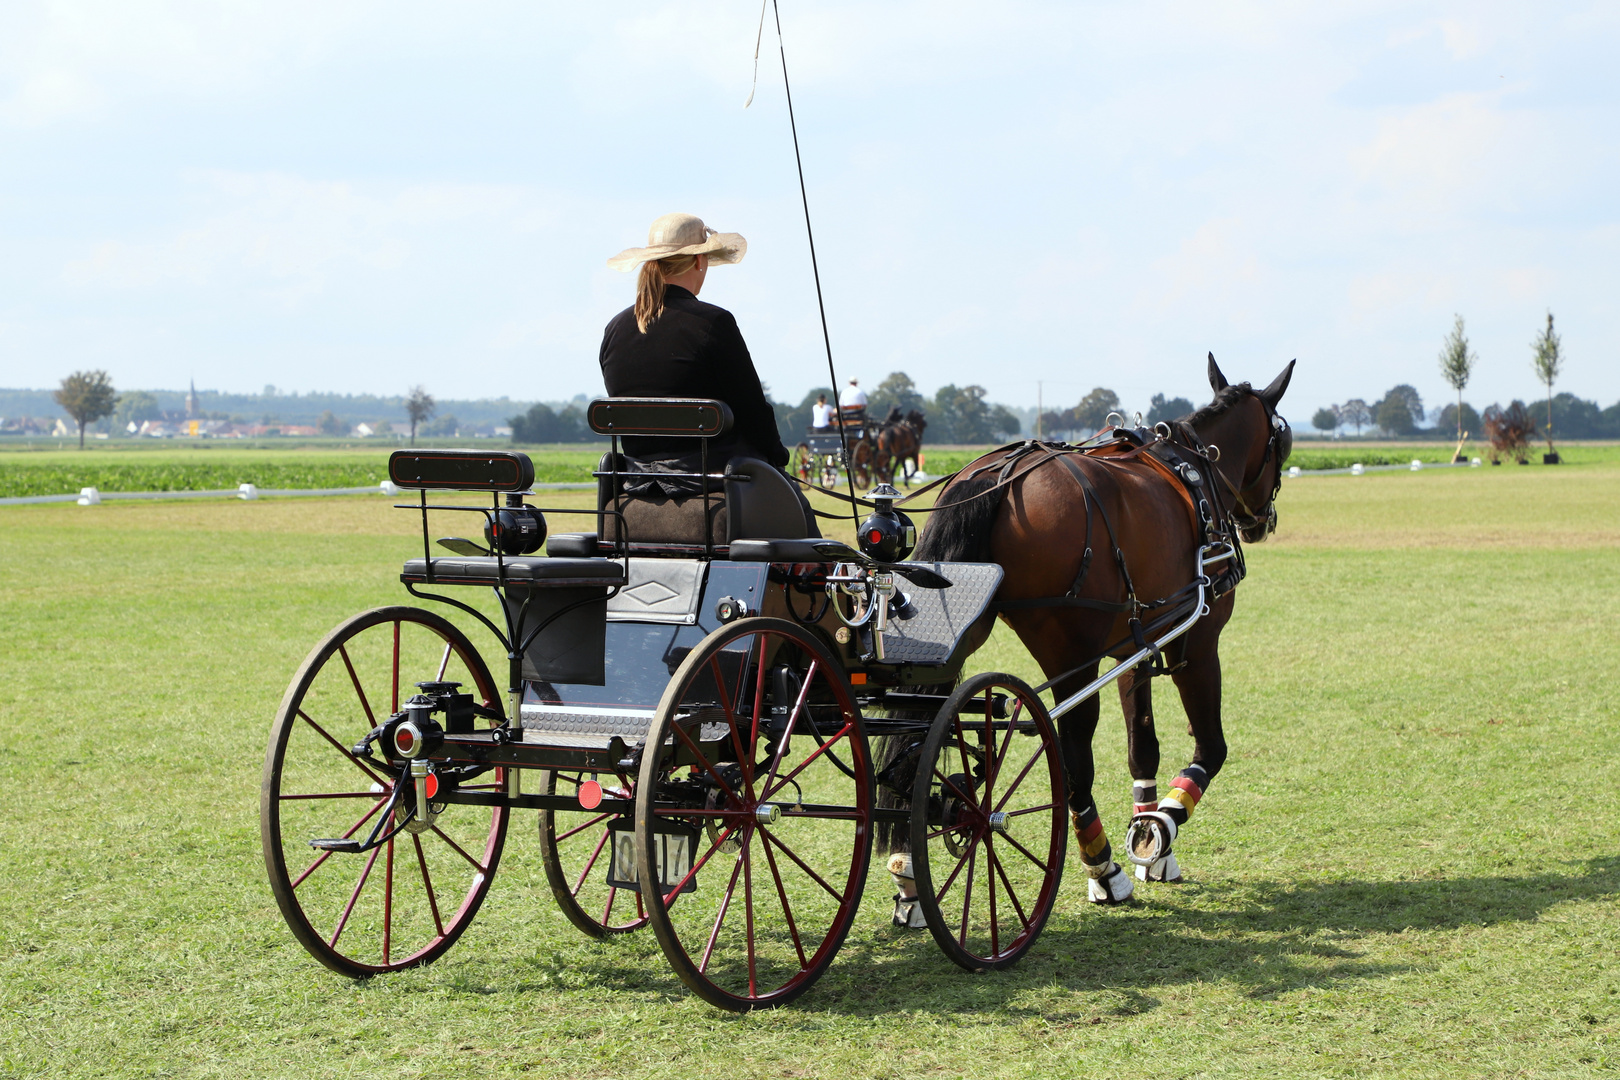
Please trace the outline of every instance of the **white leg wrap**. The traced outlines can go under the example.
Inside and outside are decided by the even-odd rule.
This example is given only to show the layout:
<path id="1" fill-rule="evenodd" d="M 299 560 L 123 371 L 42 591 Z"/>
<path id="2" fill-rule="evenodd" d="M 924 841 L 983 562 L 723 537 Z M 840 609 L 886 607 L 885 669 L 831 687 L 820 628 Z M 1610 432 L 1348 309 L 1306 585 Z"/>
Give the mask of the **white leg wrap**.
<path id="1" fill-rule="evenodd" d="M 1136 864 L 1135 875 L 1138 880 L 1149 882 L 1180 883 L 1181 877 L 1178 863 L 1174 854 L 1168 854 L 1148 865 Z"/>
<path id="2" fill-rule="evenodd" d="M 917 899 L 912 857 L 909 853 L 895 853 L 889 857 L 888 868 L 898 891 L 895 896 L 895 907 L 892 917 L 893 926 L 913 929 L 926 927 L 926 917 Z"/>
<path id="3" fill-rule="evenodd" d="M 1126 849 L 1129 860 L 1139 866 L 1149 866 L 1168 856 L 1177 833 L 1176 823 L 1169 815 L 1160 811 L 1147 811 L 1133 816 L 1126 837 Z"/>
<path id="4" fill-rule="evenodd" d="M 1095 874 L 1088 879 L 1088 899 L 1094 904 L 1117 905 L 1130 900 L 1134 892 L 1134 885 L 1128 876 L 1123 871 L 1117 862 L 1110 862 L 1107 867 L 1087 867 L 1089 873 Z"/>

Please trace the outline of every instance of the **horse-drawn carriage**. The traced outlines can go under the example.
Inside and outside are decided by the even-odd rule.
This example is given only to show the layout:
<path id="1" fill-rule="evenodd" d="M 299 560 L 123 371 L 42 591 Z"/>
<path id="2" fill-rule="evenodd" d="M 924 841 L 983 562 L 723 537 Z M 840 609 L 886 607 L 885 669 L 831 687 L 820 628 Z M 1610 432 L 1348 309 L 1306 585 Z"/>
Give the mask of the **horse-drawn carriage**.
<path id="1" fill-rule="evenodd" d="M 803 440 L 794 449 L 791 468 L 800 479 L 825 489 L 837 488 L 839 471 L 844 468 L 846 445 L 848 457 L 847 468 L 855 486 L 865 488 L 875 484 L 894 484 L 897 474 L 903 482 L 920 467 L 921 433 L 927 425 L 921 411 L 913 410 L 904 417 L 893 416 L 880 422 L 871 420 L 864 407 L 842 409 L 838 418 L 840 426 L 807 429 Z"/>
<path id="2" fill-rule="evenodd" d="M 737 457 L 710 474 L 706 446 L 731 426 L 726 405 L 704 400 L 598 399 L 588 410 L 592 429 L 615 440 L 599 471 L 597 506 L 587 511 L 532 506 L 533 464 L 520 452 L 400 450 L 389 461 L 393 483 L 419 492 L 422 556 L 406 560 L 400 577 L 410 595 L 456 606 L 491 631 L 506 659 L 500 682 L 461 628 L 417 606 L 381 607 L 347 619 L 317 644 L 294 677 L 272 726 L 261 797 L 262 844 L 273 893 L 294 935 L 324 965 L 355 977 L 430 963 L 463 934 L 489 893 L 515 813 L 533 810 L 546 878 L 563 914 L 584 933 L 602 937 L 650 926 L 680 980 L 713 1005 L 741 1010 L 790 1002 L 818 980 L 842 945 L 867 889 L 875 833 L 908 855 L 918 910 L 945 954 L 970 971 L 1010 966 L 1032 947 L 1051 913 L 1064 870 L 1070 806 L 1054 720 L 1186 632 L 1208 609 L 1205 567 L 1235 555 L 1232 544 L 1197 551 L 1193 584 L 1115 667 L 1048 710 L 1032 687 L 1006 673 L 962 674 L 1004 575 L 994 562 L 907 562 L 916 532 L 884 486 L 859 531 L 859 549 L 815 535 L 789 480 L 763 462 Z M 706 448 L 691 494 L 639 489 L 618 449 L 619 435 L 688 434 Z M 488 547 L 451 536 L 430 549 L 429 512 L 481 517 Z M 590 513 L 596 531 L 546 536 L 546 514 Z M 487 503 L 429 503 L 428 491 L 488 492 Z M 900 748 L 876 760 L 872 739 Z"/>

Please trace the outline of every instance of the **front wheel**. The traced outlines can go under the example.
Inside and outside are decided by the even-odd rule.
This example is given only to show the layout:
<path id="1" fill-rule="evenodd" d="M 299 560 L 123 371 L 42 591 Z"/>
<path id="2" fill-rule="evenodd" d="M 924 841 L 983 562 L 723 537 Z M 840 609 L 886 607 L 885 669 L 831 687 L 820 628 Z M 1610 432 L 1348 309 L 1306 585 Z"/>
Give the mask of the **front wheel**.
<path id="1" fill-rule="evenodd" d="M 873 794 L 871 759 L 861 717 L 839 663 L 810 632 L 782 619 L 745 618 L 714 631 L 686 656 L 668 686 L 649 730 L 638 784 L 634 840 L 637 869 L 651 925 L 675 972 L 692 991 L 715 1006 L 738 1011 L 786 1004 L 807 990 L 830 965 L 856 917 L 870 859 Z"/>
<path id="2" fill-rule="evenodd" d="M 808 444 L 800 443 L 795 448 L 792 460 L 793 473 L 803 481 L 810 482 L 815 472 L 815 456 Z"/>
<path id="3" fill-rule="evenodd" d="M 501 695 L 484 662 L 463 633 L 443 617 L 423 609 L 395 606 L 369 610 L 340 624 L 312 650 L 295 675 L 273 723 L 261 787 L 261 841 L 272 892 L 294 936 L 322 963 L 341 974 L 358 977 L 427 964 L 447 951 L 470 924 L 488 892 L 501 852 L 507 826 L 507 810 L 453 803 L 430 809 L 427 820 L 415 817 L 410 782 L 395 800 L 396 772 L 379 759 L 358 757 L 350 749 L 401 707 L 416 681 L 456 681 L 488 710 L 501 713 Z M 312 849 L 310 841 L 320 839 L 365 840 L 375 832 L 379 845 L 360 853 Z M 503 770 L 495 769 L 459 782 L 461 790 L 501 790 Z"/>
<path id="4" fill-rule="evenodd" d="M 949 958 L 970 971 L 1012 966 L 1034 944 L 1055 903 L 1066 853 L 1066 786 L 1053 725 L 1043 703 L 1025 682 L 1008 674 L 982 673 L 962 682 L 940 710 L 921 749 L 912 795 L 911 850 L 919 900 L 934 939 Z"/>

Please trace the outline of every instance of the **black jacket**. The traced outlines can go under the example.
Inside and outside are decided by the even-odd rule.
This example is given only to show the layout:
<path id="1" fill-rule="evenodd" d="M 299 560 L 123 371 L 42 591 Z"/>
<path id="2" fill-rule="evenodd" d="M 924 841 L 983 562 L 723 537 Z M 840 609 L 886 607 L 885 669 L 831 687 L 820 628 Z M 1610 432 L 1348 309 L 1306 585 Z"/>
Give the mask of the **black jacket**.
<path id="1" fill-rule="evenodd" d="M 790 457 L 778 434 L 774 410 L 766 398 L 735 319 L 727 310 L 701 301 L 681 287 L 666 287 L 663 313 L 641 334 L 631 307 L 616 315 L 605 328 L 599 359 L 607 392 L 610 396 L 687 397 L 719 399 L 730 405 L 735 421 L 732 433 L 711 443 L 711 467 L 737 453 L 747 452 L 785 468 Z M 624 449 L 631 457 L 644 458 L 685 454 L 698 449 L 694 439 L 625 436 Z"/>

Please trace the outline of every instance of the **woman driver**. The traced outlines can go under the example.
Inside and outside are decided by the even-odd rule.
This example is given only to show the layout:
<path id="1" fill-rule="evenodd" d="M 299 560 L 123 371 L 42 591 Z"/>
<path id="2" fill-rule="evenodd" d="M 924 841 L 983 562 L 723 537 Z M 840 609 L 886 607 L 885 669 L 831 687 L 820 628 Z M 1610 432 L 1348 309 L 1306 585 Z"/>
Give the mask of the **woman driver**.
<path id="1" fill-rule="evenodd" d="M 646 247 L 628 249 L 608 260 L 609 267 L 624 271 L 640 264 L 635 304 L 615 316 L 606 327 L 599 357 L 606 389 L 610 396 L 709 398 L 725 402 L 732 410 L 735 425 L 729 434 L 713 441 L 709 449 L 709 469 L 719 472 L 731 456 L 746 455 L 762 458 L 780 469 L 786 466 L 790 457 L 779 436 L 774 410 L 767 400 L 734 316 L 724 309 L 698 300 L 709 266 L 740 262 L 747 250 L 746 240 L 737 233 L 716 233 L 694 215 L 673 212 L 653 222 Z M 691 456 L 692 440 L 675 437 L 625 436 L 623 442 L 627 455 L 644 463 Z"/>

